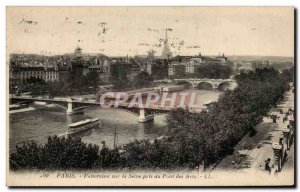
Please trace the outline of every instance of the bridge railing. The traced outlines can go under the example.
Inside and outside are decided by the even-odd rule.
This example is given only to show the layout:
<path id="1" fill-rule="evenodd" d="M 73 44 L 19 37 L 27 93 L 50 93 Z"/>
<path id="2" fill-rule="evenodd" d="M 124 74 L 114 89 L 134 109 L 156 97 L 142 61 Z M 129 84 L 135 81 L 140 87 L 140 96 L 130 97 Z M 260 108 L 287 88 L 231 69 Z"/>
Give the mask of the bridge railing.
<path id="1" fill-rule="evenodd" d="M 168 111 L 176 109 L 182 108 L 182 106 L 174 105 L 176 106 L 163 106 L 155 104 L 151 104 L 148 106 L 144 105 L 141 107 L 137 104 L 129 107 L 129 103 L 118 103 L 118 106 L 122 107 L 133 108 L 153 109 Z M 70 101 L 69 100 L 65 99 L 45 99 L 31 98 L 25 97 L 13 96 L 10 98 L 15 99 L 23 100 L 37 101 L 41 101 L 55 103 L 55 102 L 62 103 L 60 102 L 70 103 Z M 87 100 L 83 101 L 79 101 L 73 100 L 71 102 L 75 104 L 77 103 L 80 104 L 88 104 L 93 105 L 106 106 L 110 105 L 113 108 L 115 108 L 114 105 L 116 103 L 112 102 L 106 102 L 102 103 L 95 101 L 92 102 Z M 199 108 L 185 108 L 187 109 L 191 112 L 196 113 L 201 112 L 201 111 L 206 109 L 206 107 L 201 107 Z"/>

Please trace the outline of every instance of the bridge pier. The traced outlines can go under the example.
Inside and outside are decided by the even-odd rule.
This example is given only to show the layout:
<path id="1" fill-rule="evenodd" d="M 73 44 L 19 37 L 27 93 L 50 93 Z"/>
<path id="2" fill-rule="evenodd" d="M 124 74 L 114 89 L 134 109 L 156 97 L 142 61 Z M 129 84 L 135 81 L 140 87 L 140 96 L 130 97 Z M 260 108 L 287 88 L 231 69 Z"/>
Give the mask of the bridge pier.
<path id="1" fill-rule="evenodd" d="M 218 88 L 219 84 L 216 84 L 212 83 L 213 91 L 218 91 Z"/>
<path id="2" fill-rule="evenodd" d="M 69 101 L 68 99 L 68 105 L 66 113 L 69 115 L 81 113 L 84 113 L 84 108 L 86 107 L 76 108 L 78 109 L 73 109 L 73 105 L 72 101 Z"/>
<path id="3" fill-rule="evenodd" d="M 68 105 L 66 113 L 69 114 L 74 114 L 72 102 L 68 102 Z"/>
<path id="4" fill-rule="evenodd" d="M 150 121 L 153 121 L 154 120 L 154 116 L 153 115 L 149 116 L 145 116 L 145 109 L 141 108 L 139 111 L 139 115 L 138 122 L 143 123 Z"/>
<path id="5" fill-rule="evenodd" d="M 197 89 L 198 85 L 198 83 L 192 83 L 192 87 L 193 89 Z"/>

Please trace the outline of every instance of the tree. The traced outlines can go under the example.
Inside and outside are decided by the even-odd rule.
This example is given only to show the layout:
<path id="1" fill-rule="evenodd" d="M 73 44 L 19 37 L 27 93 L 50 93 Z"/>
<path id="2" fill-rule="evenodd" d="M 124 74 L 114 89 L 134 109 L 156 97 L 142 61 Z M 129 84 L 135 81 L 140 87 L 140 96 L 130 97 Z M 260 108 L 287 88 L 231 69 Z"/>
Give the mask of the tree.
<path id="1" fill-rule="evenodd" d="M 96 88 L 100 81 L 99 75 L 97 71 L 93 70 L 89 71 L 86 75 L 86 81 L 88 86 L 92 86 L 92 87 Z"/>
<path id="2" fill-rule="evenodd" d="M 40 170 L 45 169 L 51 170 L 86 169 L 91 169 L 94 163 L 99 157 L 98 153 L 99 147 L 95 145 L 87 144 L 83 143 L 80 138 L 75 138 L 73 139 L 69 137 L 68 138 L 53 136 L 54 137 L 49 137 L 47 143 L 44 145 L 39 145 L 35 142 L 28 143 L 20 147 L 16 145 L 16 152 L 10 154 L 10 168 L 13 170 L 36 169 Z"/>
<path id="3" fill-rule="evenodd" d="M 275 69 L 259 69 L 251 73 L 238 75 L 236 78 L 239 85 L 236 89 L 225 91 L 220 97 L 218 101 L 210 105 L 209 110 L 198 113 L 194 113 L 181 109 L 177 109 L 170 112 L 167 118 L 169 132 L 169 136 L 164 140 L 156 139 L 153 143 L 148 140 L 134 141 L 127 144 L 121 148 L 111 149 L 104 147 L 99 151 L 99 147 L 92 145 L 83 143 L 80 139 L 50 137 L 45 145 L 38 145 L 34 142 L 18 147 L 16 152 L 10 154 L 10 168 L 14 170 L 31 169 L 44 169 L 48 168 L 57 170 L 66 169 L 104 169 L 121 168 L 138 169 L 142 168 L 157 169 L 167 169 L 186 168 L 193 169 L 197 166 L 202 165 L 205 169 L 211 164 L 221 159 L 226 155 L 231 154 L 235 145 L 243 138 L 246 133 L 253 132 L 254 127 L 262 121 L 262 117 L 265 116 L 270 109 L 282 96 L 287 89 L 286 84 L 288 83 Z M 294 129 L 295 125 L 295 121 L 290 121 L 289 128 Z M 274 117 L 276 122 L 276 114 Z"/>
<path id="4" fill-rule="evenodd" d="M 198 78 L 202 78 L 219 79 L 225 79 L 229 78 L 232 73 L 232 70 L 230 66 L 218 64 L 219 63 L 213 63 L 211 64 L 204 64 L 199 66 L 196 71 L 196 75 Z"/>
<path id="5" fill-rule="evenodd" d="M 295 71 L 294 67 L 292 68 L 283 70 L 281 75 L 283 79 L 289 82 L 293 82 L 294 80 L 294 73 L 295 73 L 294 69 Z"/>
<path id="6" fill-rule="evenodd" d="M 32 77 L 31 77 L 28 79 L 20 85 L 20 91 L 27 91 L 32 93 L 30 94 L 35 96 L 38 95 L 42 95 L 48 93 L 47 84 L 43 79 Z"/>
<path id="7" fill-rule="evenodd" d="M 136 88 L 146 87 L 150 86 L 153 81 L 153 77 L 146 72 L 145 71 L 141 71 L 134 79 L 134 84 Z"/>
<path id="8" fill-rule="evenodd" d="M 234 90 L 227 90 L 221 95 L 218 101 L 212 104 L 207 112 L 202 112 L 198 114 L 192 114 L 181 109 L 175 110 L 170 113 L 167 120 L 169 128 L 177 146 L 182 146 L 180 151 L 183 155 L 186 150 L 197 155 L 195 159 L 185 156 L 185 162 L 191 166 L 199 162 L 205 167 L 228 154 L 232 153 L 233 148 L 244 135 L 249 132 L 253 132 L 255 126 L 262 121 L 262 117 L 267 114 L 269 110 L 282 96 L 286 90 L 286 86 L 287 82 L 283 80 L 277 71 L 273 69 L 259 69 L 254 72 L 247 74 L 243 73 L 236 78 L 239 86 Z"/>
<path id="9" fill-rule="evenodd" d="M 68 79 L 69 87 L 72 89 L 81 89 L 85 87 L 86 83 L 86 78 L 81 74 L 80 74 L 74 72 L 70 72 Z"/>
<path id="10" fill-rule="evenodd" d="M 47 86 L 46 84 L 48 90 L 49 96 L 54 96 L 52 97 L 57 96 L 64 95 L 66 92 L 66 86 L 64 82 L 49 82 L 48 84 L 47 82 Z"/>
<path id="11" fill-rule="evenodd" d="M 31 77 L 25 81 L 27 82 L 25 83 L 30 84 L 34 84 L 32 85 L 39 84 L 46 84 L 45 80 L 39 78 Z"/>
<path id="12" fill-rule="evenodd" d="M 121 89 L 128 88 L 129 86 L 129 81 L 127 77 L 127 74 L 130 69 L 129 68 L 126 64 L 122 64 L 120 65 L 111 65 L 110 74 L 110 81 L 114 86 L 117 89 Z"/>

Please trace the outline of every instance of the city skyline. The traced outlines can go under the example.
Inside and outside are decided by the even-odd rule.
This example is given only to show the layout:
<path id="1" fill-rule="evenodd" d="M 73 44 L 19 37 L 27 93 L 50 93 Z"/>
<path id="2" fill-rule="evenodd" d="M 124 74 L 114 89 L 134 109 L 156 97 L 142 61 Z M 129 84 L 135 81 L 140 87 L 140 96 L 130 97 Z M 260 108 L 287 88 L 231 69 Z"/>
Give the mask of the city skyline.
<path id="1" fill-rule="evenodd" d="M 204 55 L 216 55 L 224 53 L 228 55 L 284 56 L 294 57 L 294 45 L 293 11 L 292 7 L 280 7 L 251 9 L 244 7 L 229 7 L 225 8 L 209 7 L 182 8 L 176 7 L 150 7 L 146 8 L 130 7 L 85 7 L 84 9 L 76 7 L 30 7 L 17 7 L 13 9 L 7 9 L 7 32 L 7 53 L 28 53 L 50 55 L 55 55 L 67 53 L 73 53 L 75 48 L 79 46 L 83 49 L 83 53 L 101 53 L 109 56 L 136 55 L 145 55 L 148 50 L 154 50 L 159 57 L 162 52 L 165 32 L 167 28 L 170 48 L 173 55 L 196 55 L 200 52 Z"/>

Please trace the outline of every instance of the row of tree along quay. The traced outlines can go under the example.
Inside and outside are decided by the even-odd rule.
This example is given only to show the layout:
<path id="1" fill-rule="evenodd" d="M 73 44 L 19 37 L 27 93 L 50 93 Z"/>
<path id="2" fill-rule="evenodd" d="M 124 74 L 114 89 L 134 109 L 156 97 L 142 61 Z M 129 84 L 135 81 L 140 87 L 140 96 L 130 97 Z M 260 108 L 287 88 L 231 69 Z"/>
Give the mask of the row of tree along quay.
<path id="1" fill-rule="evenodd" d="M 10 154 L 10 169 L 15 171 L 20 170 L 83 170 L 92 169 L 96 170 L 135 169 L 193 169 L 199 166 L 207 167 L 233 152 L 233 147 L 249 132 L 253 135 L 255 134 L 254 127 L 261 122 L 264 116 L 267 116 L 268 111 L 284 98 L 284 94 L 289 88 L 288 82 L 293 80 L 293 73 L 286 71 L 281 74 L 274 69 L 258 69 L 254 72 L 242 73 L 236 76 L 238 87 L 233 90 L 227 90 L 220 96 L 219 100 L 211 105 L 208 110 L 197 114 L 188 112 L 181 109 L 171 111 L 167 117 L 167 122 L 170 134 L 162 139 L 157 139 L 153 141 L 146 140 L 134 141 L 122 146 L 112 149 L 106 148 L 105 143 L 100 147 L 95 145 L 83 143 L 80 138 L 58 138 L 57 136 L 49 137 L 47 144 L 38 144 L 34 141 L 16 147 L 16 152 Z"/>

